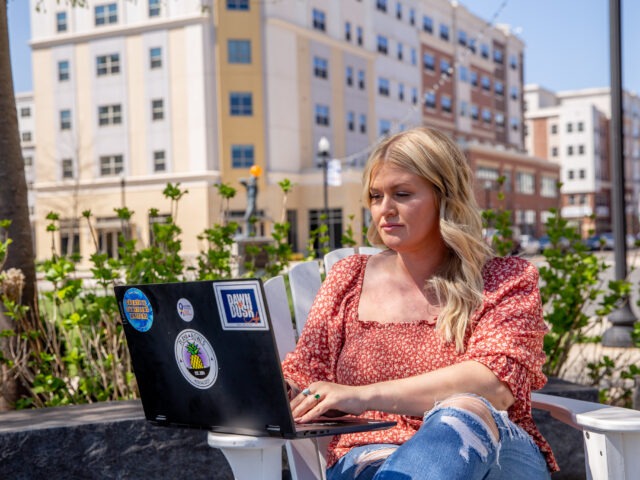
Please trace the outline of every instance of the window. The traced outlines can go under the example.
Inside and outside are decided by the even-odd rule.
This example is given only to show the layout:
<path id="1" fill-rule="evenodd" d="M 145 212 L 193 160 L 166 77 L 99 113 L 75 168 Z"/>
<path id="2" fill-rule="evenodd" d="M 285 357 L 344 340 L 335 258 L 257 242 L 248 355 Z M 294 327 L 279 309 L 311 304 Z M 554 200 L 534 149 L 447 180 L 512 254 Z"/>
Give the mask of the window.
<path id="1" fill-rule="evenodd" d="M 467 36 L 466 31 L 462 30 L 459 30 L 458 33 L 458 43 L 463 46 L 466 46 L 467 44 Z"/>
<path id="2" fill-rule="evenodd" d="M 315 123 L 318 125 L 329 126 L 330 122 L 329 113 L 329 107 L 325 105 L 316 104 L 315 109 Z"/>
<path id="3" fill-rule="evenodd" d="M 568 170 L 567 173 L 567 177 L 569 180 L 573 180 L 575 175 L 574 170 Z"/>
<path id="4" fill-rule="evenodd" d="M 489 48 L 487 44 L 481 44 L 481 54 L 482 58 L 488 59 L 489 57 Z"/>
<path id="5" fill-rule="evenodd" d="M 491 110 L 487 108 L 483 108 L 482 111 L 482 119 L 485 124 L 490 124 L 492 119 L 492 115 Z"/>
<path id="6" fill-rule="evenodd" d="M 376 6 L 377 10 L 378 10 L 385 13 L 387 12 L 387 0 L 376 0 Z"/>
<path id="7" fill-rule="evenodd" d="M 504 94 L 504 85 L 502 82 L 498 81 L 497 80 L 494 84 L 494 90 L 495 94 L 499 96 L 503 96 Z"/>
<path id="8" fill-rule="evenodd" d="M 348 86 L 352 86 L 353 84 L 353 69 L 351 66 L 347 66 L 346 69 L 346 83 Z"/>
<path id="9" fill-rule="evenodd" d="M 345 22 L 345 40 L 347 41 L 351 41 L 352 33 L 351 23 L 349 22 Z"/>
<path id="10" fill-rule="evenodd" d="M 118 74 L 120 71 L 119 54 L 115 54 L 96 56 L 96 70 L 97 76 L 100 76 Z"/>
<path id="11" fill-rule="evenodd" d="M 148 14 L 150 18 L 160 16 L 161 10 L 160 0 L 149 0 L 148 5 Z"/>
<path id="12" fill-rule="evenodd" d="M 150 68 L 153 69 L 157 69 L 162 67 L 162 51 L 161 47 L 154 47 L 149 50 L 149 54 Z"/>
<path id="13" fill-rule="evenodd" d="M 397 59 L 401 61 L 403 60 L 403 44 L 399 42 L 397 45 Z"/>
<path id="14" fill-rule="evenodd" d="M 252 107 L 252 93 L 248 92 L 230 92 L 230 114 L 233 116 L 250 116 L 253 114 Z"/>
<path id="15" fill-rule="evenodd" d="M 362 90 L 366 89 L 365 88 L 365 74 L 364 70 L 359 70 L 358 73 L 358 87 Z"/>
<path id="16" fill-rule="evenodd" d="M 440 64 L 440 74 L 448 77 L 451 76 L 451 67 L 449 61 L 445 59 L 441 59 Z"/>
<path id="17" fill-rule="evenodd" d="M 402 18 L 402 4 L 399 2 L 397 2 L 396 7 L 396 18 L 399 20 L 403 19 Z"/>
<path id="18" fill-rule="evenodd" d="M 412 104 L 416 105 L 418 101 L 418 90 L 416 87 L 412 87 L 411 92 L 412 90 Z"/>
<path id="19" fill-rule="evenodd" d="M 21 133 L 21 141 L 26 143 L 32 141 L 32 134 L 30 131 L 26 131 Z"/>
<path id="20" fill-rule="evenodd" d="M 572 156 L 574 152 L 574 150 L 573 145 L 572 147 L 571 145 L 567 147 L 567 154 L 568 156 Z"/>
<path id="21" fill-rule="evenodd" d="M 584 122 L 581 121 L 577 123 L 577 131 L 579 132 L 583 132 L 584 130 Z"/>
<path id="22" fill-rule="evenodd" d="M 476 39 L 474 38 L 472 38 L 468 40 L 468 50 L 475 54 L 476 52 Z"/>
<path id="23" fill-rule="evenodd" d="M 441 39 L 447 41 L 449 40 L 449 28 L 448 26 L 444 24 L 440 24 L 440 31 L 439 29 Z"/>
<path id="24" fill-rule="evenodd" d="M 364 114 L 360 114 L 359 117 L 359 127 L 360 133 L 366 133 L 367 129 L 367 122 L 366 115 Z"/>
<path id="25" fill-rule="evenodd" d="M 471 116 L 473 120 L 478 120 L 479 118 L 479 108 L 477 105 L 473 104 L 472 103 L 471 110 Z"/>
<path id="26" fill-rule="evenodd" d="M 384 119 L 380 119 L 379 122 L 379 130 L 378 135 L 381 136 L 385 136 L 389 134 L 391 130 L 391 122 L 388 120 Z"/>
<path id="27" fill-rule="evenodd" d="M 529 194 L 535 194 L 535 178 L 532 173 L 518 172 L 516 174 L 516 191 L 520 193 Z"/>
<path id="28" fill-rule="evenodd" d="M 468 113 L 468 102 L 464 100 L 461 100 L 459 104 L 459 115 L 462 117 L 466 117 Z"/>
<path id="29" fill-rule="evenodd" d="M 329 239 L 329 249 L 334 249 L 342 247 L 343 225 L 342 221 L 343 213 L 341 208 L 329 209 L 327 218 L 322 218 L 325 213 L 322 209 L 318 210 L 312 209 L 308 211 L 309 221 L 309 231 L 317 230 L 321 225 L 328 225 L 328 231 L 326 234 Z M 316 236 L 314 241 L 313 248 L 317 255 L 322 255 L 321 250 L 323 247 Z"/>
<path id="30" fill-rule="evenodd" d="M 450 96 L 446 95 L 442 95 L 441 98 L 441 110 L 444 112 L 451 113 L 452 109 L 452 101 Z"/>
<path id="31" fill-rule="evenodd" d="M 231 152 L 232 168 L 249 168 L 254 165 L 255 161 L 254 146 L 250 144 L 236 144 L 231 146 Z"/>
<path id="32" fill-rule="evenodd" d="M 431 71 L 435 71 L 435 56 L 429 53 L 424 53 L 423 58 L 423 65 L 425 70 Z"/>
<path id="33" fill-rule="evenodd" d="M 164 104 L 163 99 L 153 99 L 151 102 L 151 115 L 152 121 L 164 120 Z"/>
<path id="34" fill-rule="evenodd" d="M 566 124 L 566 131 L 567 133 L 571 133 L 573 130 L 573 124 L 569 122 L 569 123 Z"/>
<path id="35" fill-rule="evenodd" d="M 123 170 L 123 155 L 108 155 L 106 156 L 102 156 L 99 158 L 100 170 L 100 176 L 108 176 L 120 174 Z"/>
<path id="36" fill-rule="evenodd" d="M 511 129 L 514 131 L 516 131 L 519 129 L 520 121 L 517 117 L 512 117 L 510 121 L 511 125 Z"/>
<path id="37" fill-rule="evenodd" d="M 226 6 L 227 10 L 233 10 L 248 11 L 249 9 L 249 0 L 227 0 L 226 2 Z"/>
<path id="38" fill-rule="evenodd" d="M 493 58 L 495 63 L 500 64 L 500 65 L 504 63 L 504 54 L 502 50 L 496 48 L 493 52 Z"/>
<path id="39" fill-rule="evenodd" d="M 558 155 L 558 147 L 552 147 L 551 152 L 551 156 L 553 157 L 557 157 Z"/>
<path id="40" fill-rule="evenodd" d="M 404 84 L 400 83 L 399 82 L 398 89 L 398 97 L 399 101 L 404 101 L 404 95 L 405 97 L 404 90 Z"/>
<path id="41" fill-rule="evenodd" d="M 356 31 L 357 33 L 357 44 L 360 46 L 364 45 L 363 44 L 363 31 L 362 27 L 357 27 Z"/>
<path id="42" fill-rule="evenodd" d="M 497 112 L 494 117 L 496 126 L 501 127 L 503 128 L 505 124 L 505 118 L 503 113 Z"/>
<path id="43" fill-rule="evenodd" d="M 425 94 L 425 106 L 428 108 L 435 108 L 436 106 L 436 96 L 434 92 L 430 91 Z"/>
<path id="44" fill-rule="evenodd" d="M 227 44 L 228 56 L 228 62 L 232 64 L 251 64 L 251 40 L 228 40 Z"/>
<path id="45" fill-rule="evenodd" d="M 383 96 L 389 96 L 390 84 L 388 79 L 384 78 L 379 78 L 378 81 L 378 93 Z"/>
<path id="46" fill-rule="evenodd" d="M 541 196 L 554 198 L 557 197 L 557 182 L 556 178 L 542 175 L 541 180 L 541 188 L 540 192 Z"/>
<path id="47" fill-rule="evenodd" d="M 80 239 L 79 224 L 78 220 L 65 219 L 61 219 L 59 227 L 60 231 L 60 251 L 62 256 L 68 256 L 80 253 Z"/>
<path id="48" fill-rule="evenodd" d="M 347 127 L 349 131 L 354 131 L 355 129 L 355 114 L 353 111 L 349 111 L 348 113 L 347 111 Z"/>
<path id="49" fill-rule="evenodd" d="M 578 146 L 578 154 L 583 155 L 585 152 L 585 146 L 582 144 Z"/>
<path id="50" fill-rule="evenodd" d="M 551 124 L 550 131 L 551 134 L 554 135 L 558 133 L 558 128 L 557 124 Z"/>
<path id="51" fill-rule="evenodd" d="M 107 105 L 98 107 L 98 122 L 99 126 L 113 125 L 122 123 L 122 118 L 121 105 L 116 104 L 114 105 Z"/>
<path id="52" fill-rule="evenodd" d="M 415 10 L 414 8 L 410 8 L 409 13 L 409 21 L 410 25 L 414 26 L 415 24 Z"/>
<path id="53" fill-rule="evenodd" d="M 423 16 L 423 31 L 433 34 L 433 20 L 431 17 L 427 16 Z"/>
<path id="54" fill-rule="evenodd" d="M 166 155 L 164 150 L 153 151 L 153 172 L 162 172 L 166 171 Z"/>
<path id="55" fill-rule="evenodd" d="M 29 107 L 22 107 L 20 110 L 20 117 L 25 118 L 31 117 L 31 108 Z"/>
<path id="56" fill-rule="evenodd" d="M 66 159 L 62 159 L 61 166 L 61 175 L 63 179 L 69 179 L 74 178 L 74 171 L 73 160 L 70 158 L 64 158 Z"/>
<path id="57" fill-rule="evenodd" d="M 473 71 L 471 71 L 470 74 L 470 83 L 473 87 L 477 87 L 478 85 L 478 76 L 477 72 Z"/>
<path id="58" fill-rule="evenodd" d="M 117 8 L 117 3 L 111 3 L 109 4 L 99 5 L 95 7 L 94 11 L 95 17 L 95 26 L 99 26 L 104 25 L 113 24 L 117 23 L 118 19 Z"/>
<path id="59" fill-rule="evenodd" d="M 509 63 L 511 68 L 513 69 L 517 69 L 518 65 L 518 58 L 515 54 L 511 54 L 509 58 Z"/>
<path id="60" fill-rule="evenodd" d="M 492 91 L 491 90 L 491 81 L 489 77 L 485 75 L 482 75 L 481 79 L 481 83 L 482 89 L 488 92 Z"/>
<path id="61" fill-rule="evenodd" d="M 68 31 L 67 14 L 66 12 L 58 12 L 56 15 L 56 30 L 58 33 L 62 33 Z"/>
<path id="62" fill-rule="evenodd" d="M 377 39 L 377 50 L 378 52 L 386 55 L 388 52 L 388 41 L 386 37 L 378 34 Z"/>
<path id="63" fill-rule="evenodd" d="M 59 114 L 60 124 L 60 130 L 70 130 L 71 128 L 71 111 L 69 110 L 61 110 Z"/>
<path id="64" fill-rule="evenodd" d="M 317 30 L 324 31 L 325 31 L 326 27 L 325 22 L 325 14 L 324 12 L 317 9 L 313 9 L 312 16 L 312 20 L 313 28 Z"/>
<path id="65" fill-rule="evenodd" d="M 25 156 L 24 159 L 24 163 L 25 167 L 31 167 L 33 164 L 33 157 L 31 156 Z"/>
<path id="66" fill-rule="evenodd" d="M 513 85 L 510 89 L 510 96 L 512 100 L 518 100 L 518 87 L 514 86 Z"/>
<path id="67" fill-rule="evenodd" d="M 318 57 L 314 57 L 314 76 L 318 78 L 327 79 L 328 77 L 328 62 L 326 59 Z"/>
<path id="68" fill-rule="evenodd" d="M 59 61 L 58 64 L 58 79 L 60 82 L 64 81 L 68 81 L 70 77 L 69 66 L 69 62 L 65 60 L 63 61 Z"/>
<path id="69" fill-rule="evenodd" d="M 586 177 L 586 170 L 584 169 L 580 169 L 578 173 L 579 173 L 579 179 L 585 179 Z"/>
<path id="70" fill-rule="evenodd" d="M 415 66 L 417 63 L 417 51 L 415 48 L 411 48 L 410 53 L 411 51 L 411 64 Z"/>

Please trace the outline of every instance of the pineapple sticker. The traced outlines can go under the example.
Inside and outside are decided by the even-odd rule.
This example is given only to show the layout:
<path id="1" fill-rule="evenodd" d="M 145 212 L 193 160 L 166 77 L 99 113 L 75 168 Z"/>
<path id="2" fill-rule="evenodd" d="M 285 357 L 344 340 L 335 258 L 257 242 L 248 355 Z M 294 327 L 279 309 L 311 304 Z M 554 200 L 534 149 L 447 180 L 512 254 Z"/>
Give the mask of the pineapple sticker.
<path id="1" fill-rule="evenodd" d="M 200 332 L 190 329 L 185 329 L 177 336 L 175 344 L 175 350 L 176 360 L 180 371 L 185 379 L 192 385 L 201 389 L 205 389 L 214 384 L 218 373 L 218 363 L 214 352 L 210 344 L 207 340 Z"/>

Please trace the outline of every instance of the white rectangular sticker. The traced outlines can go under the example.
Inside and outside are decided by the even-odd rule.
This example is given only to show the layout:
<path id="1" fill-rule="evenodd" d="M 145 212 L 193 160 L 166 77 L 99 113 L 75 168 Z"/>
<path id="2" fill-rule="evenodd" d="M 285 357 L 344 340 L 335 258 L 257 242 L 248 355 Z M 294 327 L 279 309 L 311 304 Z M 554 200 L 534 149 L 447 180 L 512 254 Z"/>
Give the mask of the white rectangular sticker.
<path id="1" fill-rule="evenodd" d="M 240 281 L 238 282 L 226 282 L 214 283 L 213 287 L 222 324 L 223 330 L 267 330 L 269 329 L 262 297 L 258 281 Z"/>

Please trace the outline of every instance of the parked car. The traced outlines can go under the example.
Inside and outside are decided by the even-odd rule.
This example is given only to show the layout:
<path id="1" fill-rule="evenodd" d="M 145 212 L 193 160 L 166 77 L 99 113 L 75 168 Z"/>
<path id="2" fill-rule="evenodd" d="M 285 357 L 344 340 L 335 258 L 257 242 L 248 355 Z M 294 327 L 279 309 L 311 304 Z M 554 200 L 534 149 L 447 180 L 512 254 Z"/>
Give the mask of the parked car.
<path id="1" fill-rule="evenodd" d="M 615 240 L 613 232 L 603 232 L 592 236 L 586 239 L 585 242 L 586 246 L 591 250 L 613 250 L 615 247 Z M 627 249 L 635 248 L 636 244 L 636 240 L 634 236 L 630 234 L 626 234 L 626 245 Z"/>
<path id="2" fill-rule="evenodd" d="M 542 235 L 538 240 L 540 245 L 539 251 L 541 254 L 544 250 L 552 247 L 551 241 L 548 235 Z M 563 237 L 559 241 L 557 246 L 562 250 L 568 249 L 570 244 L 569 240 Z"/>
<path id="3" fill-rule="evenodd" d="M 540 252 L 540 241 L 536 238 L 531 235 L 525 234 L 520 236 L 519 241 L 519 253 L 526 255 L 534 255 Z"/>

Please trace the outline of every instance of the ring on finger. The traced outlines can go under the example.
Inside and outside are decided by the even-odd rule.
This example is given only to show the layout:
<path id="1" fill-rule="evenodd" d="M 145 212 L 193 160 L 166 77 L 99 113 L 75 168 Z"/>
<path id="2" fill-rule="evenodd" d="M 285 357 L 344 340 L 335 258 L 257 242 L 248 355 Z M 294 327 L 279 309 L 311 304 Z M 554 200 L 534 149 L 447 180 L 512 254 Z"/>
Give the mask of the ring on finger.
<path id="1" fill-rule="evenodd" d="M 318 404 L 321 398 L 321 395 L 318 393 L 317 392 L 314 396 L 315 399 Z"/>
<path id="2" fill-rule="evenodd" d="M 311 395 L 311 392 L 309 388 L 305 388 L 302 392 L 302 393 L 304 396 L 308 396 Z"/>

